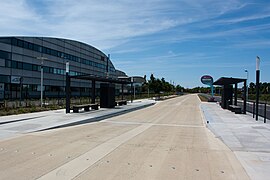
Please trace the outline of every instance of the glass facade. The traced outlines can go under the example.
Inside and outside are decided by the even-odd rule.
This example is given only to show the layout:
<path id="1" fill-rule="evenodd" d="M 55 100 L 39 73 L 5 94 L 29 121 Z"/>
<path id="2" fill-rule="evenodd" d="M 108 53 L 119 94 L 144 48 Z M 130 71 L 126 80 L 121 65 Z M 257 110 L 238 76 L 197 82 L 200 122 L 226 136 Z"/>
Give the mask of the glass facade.
<path id="1" fill-rule="evenodd" d="M 71 76 L 84 75 L 89 74 L 97 76 L 106 77 L 107 64 L 110 78 L 116 78 L 117 71 L 106 55 L 97 49 L 89 45 L 79 42 L 65 39 L 40 37 L 0 37 L 0 70 L 0 83 L 4 83 L 4 99 L 10 99 L 27 98 L 40 98 L 40 81 L 41 61 L 36 58 L 39 57 L 50 57 L 45 59 L 44 60 L 43 70 L 44 76 L 44 86 L 45 88 L 44 97 L 64 97 L 65 93 L 65 62 L 70 61 L 70 69 L 69 73 Z M 91 84 L 92 83 L 74 79 L 72 86 L 72 94 L 76 96 L 89 96 L 91 93 Z M 20 78 L 20 82 L 13 82 L 13 78 Z"/>

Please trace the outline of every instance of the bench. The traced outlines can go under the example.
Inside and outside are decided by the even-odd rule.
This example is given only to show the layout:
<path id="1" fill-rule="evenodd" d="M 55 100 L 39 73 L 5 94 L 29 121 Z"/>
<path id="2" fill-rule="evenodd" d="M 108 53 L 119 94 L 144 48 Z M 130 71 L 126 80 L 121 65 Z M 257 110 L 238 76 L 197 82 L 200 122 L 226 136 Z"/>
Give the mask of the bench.
<path id="1" fill-rule="evenodd" d="M 229 106 L 229 110 L 231 110 L 231 111 L 236 113 L 234 114 L 241 114 L 242 112 L 242 110 L 240 106 L 230 105 Z"/>
<path id="2" fill-rule="evenodd" d="M 84 108 L 84 111 L 88 111 L 91 109 L 89 108 L 96 110 L 98 110 L 98 104 L 84 104 L 82 105 L 74 105 L 73 107 L 73 111 L 74 113 L 78 113 L 80 109 Z"/>
<path id="3" fill-rule="evenodd" d="M 118 104 L 118 106 L 127 105 L 127 100 L 119 100 L 121 101 L 116 101 L 115 103 L 116 107 Z"/>

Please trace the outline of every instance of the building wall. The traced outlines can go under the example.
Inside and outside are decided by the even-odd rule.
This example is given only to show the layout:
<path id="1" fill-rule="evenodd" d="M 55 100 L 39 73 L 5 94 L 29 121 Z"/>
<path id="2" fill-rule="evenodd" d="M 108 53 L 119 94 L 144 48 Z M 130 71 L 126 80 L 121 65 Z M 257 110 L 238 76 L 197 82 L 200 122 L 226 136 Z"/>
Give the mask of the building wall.
<path id="1" fill-rule="evenodd" d="M 117 79 L 118 74 L 112 63 L 104 53 L 93 47 L 84 43 L 66 39 L 39 37 L 0 37 L 0 87 L 5 87 L 0 90 L 0 99 L 11 99 L 20 98 L 21 93 L 23 98 L 38 98 L 40 95 L 41 60 L 37 58 L 43 57 L 46 58 L 43 62 L 44 80 L 44 84 L 45 88 L 44 93 L 45 97 L 60 97 L 65 95 L 65 65 L 68 60 L 70 67 L 70 76 L 90 74 L 101 77 L 105 77 L 109 74 L 110 78 Z M 71 83 L 72 90 L 72 94 L 76 96 L 89 96 L 91 92 L 91 81 L 74 79 Z M 107 63 L 109 72 L 107 74 Z M 98 89 L 99 84 L 95 85 Z"/>

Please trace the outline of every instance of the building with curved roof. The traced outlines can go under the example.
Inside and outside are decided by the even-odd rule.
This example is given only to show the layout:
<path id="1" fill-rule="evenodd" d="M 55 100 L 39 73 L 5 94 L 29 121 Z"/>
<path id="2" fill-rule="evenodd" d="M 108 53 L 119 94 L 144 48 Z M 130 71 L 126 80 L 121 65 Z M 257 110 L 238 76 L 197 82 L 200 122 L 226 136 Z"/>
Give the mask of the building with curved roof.
<path id="1" fill-rule="evenodd" d="M 17 99 L 21 97 L 21 93 L 23 98 L 40 98 L 41 82 L 41 67 L 43 67 L 44 77 L 43 83 L 44 95 L 46 97 L 63 97 L 65 94 L 65 76 L 66 62 L 69 62 L 69 72 L 71 76 L 81 75 L 85 75 L 89 74 L 98 77 L 116 79 L 119 75 L 123 76 L 125 73 L 116 69 L 110 59 L 103 52 L 92 46 L 81 42 L 67 39 L 44 37 L 0 37 L 0 99 Z M 84 80 L 76 79 L 71 82 L 71 91 L 73 96 L 89 96 L 91 93 L 91 82 Z M 97 89 L 99 86 L 97 83 Z"/>

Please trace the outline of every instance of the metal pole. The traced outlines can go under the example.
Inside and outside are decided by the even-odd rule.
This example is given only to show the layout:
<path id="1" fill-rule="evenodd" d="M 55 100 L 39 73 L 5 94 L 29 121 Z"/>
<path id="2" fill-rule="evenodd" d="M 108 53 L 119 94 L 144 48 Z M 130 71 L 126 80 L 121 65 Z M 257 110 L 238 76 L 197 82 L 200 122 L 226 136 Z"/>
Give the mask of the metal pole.
<path id="1" fill-rule="evenodd" d="M 248 102 L 248 86 L 249 88 L 248 82 L 249 74 L 248 70 L 245 70 L 245 71 L 247 74 L 246 82 L 247 84 L 247 88 L 246 92 L 247 90 L 246 95 L 246 99 Z"/>
<path id="2" fill-rule="evenodd" d="M 238 89 L 237 83 L 235 83 L 234 96 L 234 105 L 237 106 L 237 87 Z"/>
<path id="3" fill-rule="evenodd" d="M 133 83 L 131 83 L 131 94 L 130 92 L 131 98 L 131 104 L 133 101 L 133 97 L 132 93 L 133 87 Z"/>
<path id="4" fill-rule="evenodd" d="M 255 116 L 255 102 L 253 102 L 253 119 Z"/>
<path id="5" fill-rule="evenodd" d="M 95 104 L 96 92 L 95 94 L 96 85 L 96 81 L 94 80 L 92 80 L 92 94 L 91 103 L 94 104 Z"/>
<path id="6" fill-rule="evenodd" d="M 133 93 L 134 91 L 134 101 L 135 99 L 135 91 L 136 91 L 135 87 L 136 87 L 134 83 L 133 89 L 134 87 Z"/>
<path id="7" fill-rule="evenodd" d="M 121 88 L 122 88 L 121 92 L 122 90 L 121 96 L 122 101 L 124 99 L 123 95 L 124 97 L 124 84 L 122 84 Z"/>
<path id="8" fill-rule="evenodd" d="M 133 77 L 131 77 L 131 104 L 133 101 L 133 95 L 132 97 L 133 92 L 132 94 L 133 88 Z"/>
<path id="9" fill-rule="evenodd" d="M 23 77 L 20 77 L 20 106 L 22 106 L 21 101 L 22 103 L 22 85 Z"/>
<path id="10" fill-rule="evenodd" d="M 70 113 L 70 78 L 68 72 L 66 72 L 66 113 Z"/>
<path id="11" fill-rule="evenodd" d="M 246 92 L 247 94 L 247 80 L 245 80 L 244 83 L 244 100 L 243 104 L 244 102 L 243 107 L 243 114 L 246 114 L 246 110 L 247 100 Z"/>
<path id="12" fill-rule="evenodd" d="M 70 83 L 69 68 L 69 62 L 66 62 L 66 113 L 70 113 Z"/>
<path id="13" fill-rule="evenodd" d="M 256 62 L 256 121 L 258 120 L 258 116 L 259 104 L 259 90 L 260 86 L 259 88 L 260 76 L 260 71 L 259 67 L 260 63 L 260 59 L 257 55 Z"/>
<path id="14" fill-rule="evenodd" d="M 264 115 L 264 123 L 266 123 L 266 116 L 267 104 L 265 102 Z"/>
<path id="15" fill-rule="evenodd" d="M 49 59 L 45 57 L 37 57 L 37 59 L 41 60 L 41 70 L 40 68 L 41 72 L 41 82 L 40 86 L 42 87 L 40 87 L 41 95 L 40 93 L 41 101 L 41 108 L 43 105 L 43 61 Z"/>
<path id="16" fill-rule="evenodd" d="M 40 86 L 41 90 L 40 88 L 41 94 L 41 108 L 43 105 L 43 58 L 41 61 L 41 88 Z"/>

